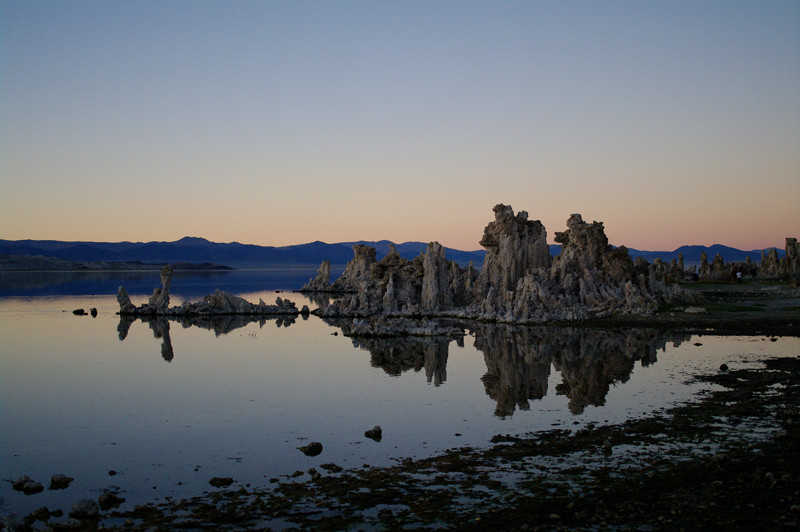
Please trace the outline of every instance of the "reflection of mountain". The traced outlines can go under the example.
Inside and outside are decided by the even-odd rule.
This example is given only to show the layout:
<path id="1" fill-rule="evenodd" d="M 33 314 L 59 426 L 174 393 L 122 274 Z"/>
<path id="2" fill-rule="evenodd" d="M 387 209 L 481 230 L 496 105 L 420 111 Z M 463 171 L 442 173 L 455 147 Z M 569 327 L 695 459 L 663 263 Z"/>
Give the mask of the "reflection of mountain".
<path id="1" fill-rule="evenodd" d="M 206 316 L 130 316 L 122 315 L 117 328 L 120 341 L 125 340 L 132 324 L 138 320 L 148 324 L 153 331 L 155 339 L 162 339 L 161 356 L 167 361 L 171 361 L 174 356 L 170 335 L 170 321 L 178 322 L 184 329 L 194 326 L 214 331 L 216 336 L 223 335 L 254 322 L 258 322 L 260 328 L 270 321 L 275 321 L 276 327 L 287 327 L 295 323 L 295 316 L 222 315 Z"/>
<path id="2" fill-rule="evenodd" d="M 569 408 L 574 414 L 582 413 L 587 405 L 603 406 L 611 383 L 628 381 L 636 360 L 646 366 L 656 361 L 656 351 L 665 349 L 667 342 L 674 342 L 677 346 L 691 335 L 647 329 L 613 330 L 590 328 L 530 327 L 516 327 L 508 325 L 478 324 L 474 327 L 475 347 L 483 352 L 487 366 L 487 373 L 483 378 L 488 396 L 497 401 L 496 416 L 510 416 L 518 406 L 522 410 L 529 408 L 528 399 L 540 399 L 546 395 L 551 363 L 561 374 L 564 381 L 556 387 L 556 392 L 569 398 Z"/>
<path id="3" fill-rule="evenodd" d="M 399 376 L 402 372 L 412 369 L 419 372 L 424 367 L 426 375 L 427 382 L 438 386 L 446 381 L 446 368 L 449 343 L 454 339 L 445 337 L 404 337 L 382 338 L 369 337 L 371 338 L 353 338 L 354 347 L 363 348 L 372 354 L 371 366 L 382 368 L 388 375 Z M 459 345 L 463 345 L 462 340 L 458 338 Z"/>

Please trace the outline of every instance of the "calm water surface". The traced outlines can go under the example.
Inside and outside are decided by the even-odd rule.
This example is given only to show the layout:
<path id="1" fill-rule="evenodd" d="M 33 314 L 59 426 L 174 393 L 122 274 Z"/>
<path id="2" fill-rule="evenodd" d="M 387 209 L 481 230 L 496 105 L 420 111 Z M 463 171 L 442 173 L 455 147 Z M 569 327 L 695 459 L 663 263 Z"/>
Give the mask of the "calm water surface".
<path id="1" fill-rule="evenodd" d="M 618 331 L 474 325 L 461 340 L 438 339 L 354 340 L 344 337 L 338 328 L 317 319 L 247 321 L 234 318 L 212 322 L 120 320 L 112 284 L 126 284 L 113 276 L 78 288 L 67 279 L 60 290 L 51 285 L 34 293 L 0 289 L 0 494 L 5 507 L 23 515 L 42 506 L 67 510 L 79 498 L 95 498 L 106 489 L 119 490 L 128 507 L 146 500 L 191 496 L 210 488 L 207 481 L 214 476 L 232 477 L 241 484 L 269 486 L 271 480 L 332 462 L 347 468 L 388 465 L 406 457 L 425 457 L 453 447 L 487 445 L 494 434 L 519 434 L 555 428 L 575 429 L 587 423 L 619 422 L 692 399 L 701 386 L 688 382 L 693 374 L 716 370 L 723 361 L 733 368 L 753 365 L 763 357 L 800 352 L 798 338 L 684 336 L 649 330 Z M 317 305 L 302 295 L 271 290 L 277 287 L 297 288 L 297 281 L 284 282 L 265 272 L 233 273 L 225 277 L 224 287 L 250 300 L 272 302 L 279 296 L 313 308 Z M 219 288 L 220 277 L 177 277 L 172 281 L 173 305 Z M 9 481 L 26 474 L 44 484 L 45 492 L 27 496 L 12 490 Z M 138 305 L 159 279 L 153 271 L 130 291 Z M 64 491 L 47 491 L 50 477 L 58 472 L 76 478 Z M 323 454 L 309 458 L 296 449 L 314 440 L 323 443 Z M 366 439 L 363 433 L 377 424 L 383 428 L 382 442 Z M 98 317 L 72 315 L 72 309 L 97 307 Z M 252 290 L 260 282 L 267 290 Z"/>

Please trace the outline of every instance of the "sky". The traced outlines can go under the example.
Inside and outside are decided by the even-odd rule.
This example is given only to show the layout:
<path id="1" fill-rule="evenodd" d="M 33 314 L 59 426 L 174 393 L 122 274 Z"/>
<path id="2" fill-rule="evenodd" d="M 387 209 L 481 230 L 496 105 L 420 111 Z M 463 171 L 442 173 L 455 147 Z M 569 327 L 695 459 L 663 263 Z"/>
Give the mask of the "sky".
<path id="1" fill-rule="evenodd" d="M 545 224 L 550 242 L 573 212 L 604 223 L 610 243 L 644 250 L 671 250 L 683 245 L 723 244 L 744 249 L 783 248 L 787 236 L 800 237 L 800 3 L 796 1 L 266 1 L 0 1 L 0 238 L 84 241 L 173 241 L 185 236 L 272 246 L 361 240 L 438 241 L 448 247 L 475 251 L 495 204 L 506 203 Z"/>

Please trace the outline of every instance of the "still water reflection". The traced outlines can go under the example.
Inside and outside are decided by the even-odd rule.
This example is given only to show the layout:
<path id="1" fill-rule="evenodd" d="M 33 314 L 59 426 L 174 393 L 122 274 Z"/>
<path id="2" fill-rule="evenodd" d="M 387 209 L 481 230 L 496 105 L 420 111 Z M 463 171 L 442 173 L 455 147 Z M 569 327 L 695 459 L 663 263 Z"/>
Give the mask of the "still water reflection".
<path id="1" fill-rule="evenodd" d="M 213 331 L 216 336 L 224 335 L 253 323 L 257 324 L 262 328 L 267 322 L 272 322 L 278 327 L 288 327 L 297 321 L 295 316 L 258 316 L 236 315 L 168 317 L 164 316 L 151 316 L 137 317 L 126 315 L 120 317 L 117 329 L 119 340 L 123 341 L 127 337 L 131 325 L 138 320 L 148 325 L 156 339 L 161 339 L 161 357 L 169 363 L 174 357 L 174 352 L 170 335 L 170 322 L 176 323 L 184 328 L 195 327 Z M 309 319 L 306 314 L 301 319 Z"/>
<path id="2" fill-rule="evenodd" d="M 403 457 L 421 458 L 451 447 L 486 445 L 496 433 L 520 434 L 558 427 L 577 428 L 589 422 L 614 422 L 646 414 L 692 397 L 701 386 L 688 380 L 695 371 L 715 371 L 723 361 L 732 367 L 750 364 L 764 356 L 798 351 L 796 338 L 692 337 L 648 329 L 620 330 L 502 326 L 467 324 L 464 338 L 347 338 L 340 329 L 312 316 L 306 320 L 268 319 L 236 316 L 190 319 L 119 319 L 114 295 L 0 298 L 0 479 L 9 479 L 27 475 L 46 484 L 52 474 L 63 473 L 76 479 L 69 489 L 27 496 L 11 490 L 9 482 L 0 482 L 0 499 L 22 514 L 43 506 L 67 508 L 79 498 L 95 498 L 102 489 L 119 490 L 130 506 L 154 498 L 190 496 L 206 489 L 211 476 L 232 476 L 237 482 L 270 485 L 269 480 L 331 462 L 347 467 L 388 465 Z M 320 441 L 325 448 L 319 457 L 307 457 L 296 449 L 310 441 Z M 274 301 L 276 292 L 263 291 L 237 294 L 252 300 Z M 384 429 L 381 443 L 364 437 L 364 432 L 378 424 Z M 98 308 L 98 318 L 72 315 L 73 308 Z M 299 307 L 310 302 L 301 295 L 287 294 Z"/>
<path id="3" fill-rule="evenodd" d="M 488 372 L 482 378 L 488 395 L 497 402 L 496 416 L 512 415 L 515 409 L 530 410 L 530 400 L 541 400 L 547 393 L 551 369 L 561 374 L 562 382 L 556 386 L 556 393 L 569 398 L 569 410 L 576 415 L 582 413 L 588 405 L 603 406 L 611 385 L 628 381 L 637 361 L 645 368 L 656 362 L 657 352 L 666 350 L 668 342 L 677 347 L 691 335 L 648 329 L 613 329 L 558 327 L 517 327 L 502 325 L 475 324 L 475 347 L 483 353 Z"/>

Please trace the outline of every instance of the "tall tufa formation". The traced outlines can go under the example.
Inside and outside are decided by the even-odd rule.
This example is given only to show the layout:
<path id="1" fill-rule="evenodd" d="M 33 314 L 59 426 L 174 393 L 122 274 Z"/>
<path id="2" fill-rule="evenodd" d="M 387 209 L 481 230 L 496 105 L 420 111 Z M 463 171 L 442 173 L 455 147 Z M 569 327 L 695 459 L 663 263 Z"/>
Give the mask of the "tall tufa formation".
<path id="1" fill-rule="evenodd" d="M 327 316 L 446 316 L 506 322 L 539 322 L 557 320 L 576 320 L 620 314 L 647 314 L 656 310 L 660 302 L 679 300 L 688 296 L 676 285 L 670 285 L 659 279 L 645 261 L 634 264 L 625 247 L 615 248 L 609 245 L 602 222 L 586 223 L 579 214 L 572 214 L 567 222 L 567 231 L 556 233 L 556 241 L 562 244 L 561 255 L 551 260 L 544 226 L 538 221 L 530 221 L 525 210 L 515 215 L 511 206 L 499 204 L 494 207 L 495 219 L 487 225 L 480 243 L 487 251 L 482 270 L 478 274 L 471 265 L 464 269 L 446 260 L 443 247 L 435 242 L 429 244 L 424 254 L 410 261 L 399 256 L 394 248 L 380 261 L 375 261 L 375 250 L 362 245 L 354 246 L 354 257 L 332 287 L 345 295 L 318 313 Z"/>
<path id="2" fill-rule="evenodd" d="M 480 243 L 487 250 L 483 267 L 478 278 L 476 296 L 484 298 L 491 289 L 500 292 L 515 290 L 518 282 L 530 269 L 548 268 L 550 264 L 549 248 L 546 241 L 546 230 L 540 221 L 529 221 L 527 211 L 521 211 L 515 216 L 512 207 L 498 203 L 493 209 L 496 219 L 487 225 Z"/>
<path id="3" fill-rule="evenodd" d="M 162 286 L 154 288 L 153 293 L 149 300 L 148 306 L 157 313 L 167 310 L 169 307 L 170 296 L 169 292 L 173 273 L 173 269 L 170 265 L 166 265 L 162 270 L 160 276 Z"/>
<path id="4" fill-rule="evenodd" d="M 423 259 L 423 274 L 421 296 L 422 311 L 446 311 L 452 309 L 453 301 L 451 290 L 451 280 L 443 246 L 437 242 L 430 242 Z"/>
<path id="5" fill-rule="evenodd" d="M 332 290 L 332 287 L 330 283 L 330 260 L 323 260 L 315 278 L 309 280 L 309 282 L 301 288 L 300 292 L 328 292 Z"/>
<path id="6" fill-rule="evenodd" d="M 446 262 L 444 247 L 434 242 L 429 244 L 425 252 L 412 260 L 401 257 L 394 246 L 390 246 L 389 252 L 381 261 L 375 261 L 375 250 L 362 245 L 354 246 L 354 256 L 339 279 L 332 284 L 334 288 L 339 287 L 344 296 L 327 307 L 322 313 L 326 316 L 367 316 L 377 314 L 408 316 L 439 313 L 453 308 L 454 296 L 454 286 L 465 286 L 474 282 L 453 263 Z"/>

